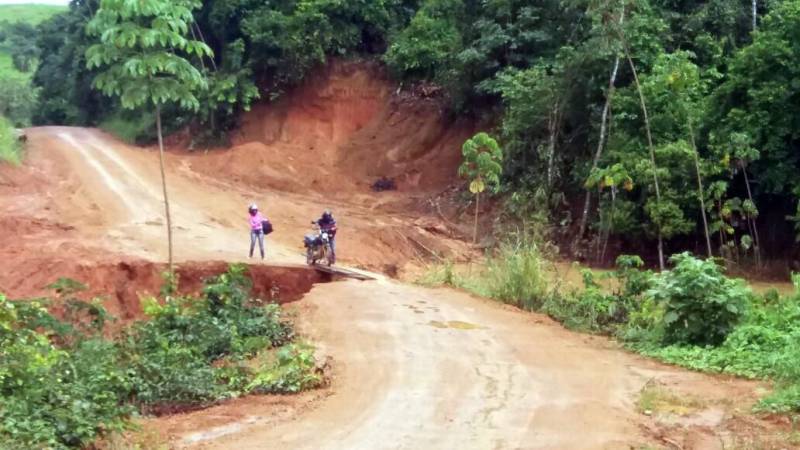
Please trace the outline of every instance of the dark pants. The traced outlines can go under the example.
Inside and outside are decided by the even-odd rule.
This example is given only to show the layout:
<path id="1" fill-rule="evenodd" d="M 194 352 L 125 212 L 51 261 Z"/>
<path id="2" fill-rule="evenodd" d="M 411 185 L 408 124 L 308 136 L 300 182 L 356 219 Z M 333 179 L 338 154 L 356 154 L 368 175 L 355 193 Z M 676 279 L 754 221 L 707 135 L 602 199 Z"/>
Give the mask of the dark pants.
<path id="1" fill-rule="evenodd" d="M 265 256 L 264 241 L 264 236 L 262 228 L 257 230 L 251 230 L 250 235 L 250 241 L 251 239 L 249 255 L 252 258 L 254 250 L 256 241 L 258 240 L 261 257 L 263 260 Z"/>

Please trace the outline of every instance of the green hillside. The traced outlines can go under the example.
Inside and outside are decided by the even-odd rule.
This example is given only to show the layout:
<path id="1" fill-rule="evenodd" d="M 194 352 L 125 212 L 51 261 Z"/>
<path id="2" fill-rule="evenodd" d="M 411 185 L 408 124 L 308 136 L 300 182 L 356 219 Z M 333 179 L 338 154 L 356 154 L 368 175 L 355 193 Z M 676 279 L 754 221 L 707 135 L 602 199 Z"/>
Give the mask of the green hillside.
<path id="1" fill-rule="evenodd" d="M 37 38 L 35 29 L 40 23 L 57 14 L 68 10 L 67 6 L 28 4 L 17 4 L 13 5 L 0 5 L 0 79 L 3 83 L 0 87 L 0 116 L 6 116 L 14 126 L 28 126 L 30 114 L 34 107 L 38 90 L 34 90 L 29 84 L 38 63 L 38 51 L 36 47 Z M 12 55 L 22 56 L 23 64 L 29 69 L 21 72 L 15 65 Z M 15 26 L 19 23 L 24 23 L 23 27 Z"/>
<path id="2" fill-rule="evenodd" d="M 52 5 L 28 4 L 16 4 L 12 5 L 0 5 L 0 32 L 10 24 L 21 21 L 35 26 L 54 15 L 68 10 L 66 6 Z M 0 79 L 7 79 L 10 77 L 15 77 L 30 78 L 33 71 L 26 73 L 22 73 L 17 70 L 12 63 L 8 46 L 12 44 L 7 40 L 0 43 Z"/>
<path id="3" fill-rule="evenodd" d="M 15 4 L 13 5 L 0 5 L 0 22 L 10 22 L 23 21 L 35 25 L 43 21 L 56 14 L 67 10 L 67 6 L 32 4 Z"/>

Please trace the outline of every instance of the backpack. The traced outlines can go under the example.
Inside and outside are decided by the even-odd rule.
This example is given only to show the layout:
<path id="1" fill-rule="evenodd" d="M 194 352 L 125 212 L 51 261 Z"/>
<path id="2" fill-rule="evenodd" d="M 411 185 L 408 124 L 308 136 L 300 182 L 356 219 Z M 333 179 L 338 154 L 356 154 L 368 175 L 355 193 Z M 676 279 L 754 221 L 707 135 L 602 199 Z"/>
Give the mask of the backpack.
<path id="1" fill-rule="evenodd" d="M 273 226 L 269 220 L 266 220 L 262 221 L 262 225 L 263 235 L 267 235 L 273 232 Z"/>

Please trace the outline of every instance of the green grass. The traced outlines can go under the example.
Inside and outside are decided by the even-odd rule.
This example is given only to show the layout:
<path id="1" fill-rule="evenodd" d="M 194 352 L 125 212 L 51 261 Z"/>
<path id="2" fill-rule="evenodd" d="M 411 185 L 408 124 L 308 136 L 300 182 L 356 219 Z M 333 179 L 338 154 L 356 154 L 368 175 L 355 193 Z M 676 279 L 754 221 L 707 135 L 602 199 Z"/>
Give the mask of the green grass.
<path id="1" fill-rule="evenodd" d="M 800 275 L 794 278 L 795 292 L 782 294 L 777 291 L 749 295 L 742 282 L 731 280 L 721 273 L 710 273 L 701 261 L 677 267 L 658 276 L 642 269 L 640 258 L 619 258 L 617 270 L 605 273 L 601 278 L 610 282 L 610 287 L 601 285 L 589 271 L 583 271 L 585 287 L 561 291 L 558 281 L 546 277 L 551 266 L 534 243 L 503 244 L 488 258 L 485 266 L 465 272 L 449 262 L 430 267 L 418 282 L 425 285 L 450 285 L 529 310 L 544 312 L 570 329 L 616 336 L 632 350 L 665 362 L 704 372 L 719 373 L 773 381 L 776 390 L 758 403 L 756 410 L 782 414 L 800 414 Z M 676 316 L 684 328 L 693 326 L 708 333 L 711 329 L 722 334 L 719 343 L 693 339 L 667 339 L 667 333 Z M 647 392 L 642 401 L 653 403 L 661 393 Z M 737 317 L 732 319 L 727 314 L 737 311 Z"/>
<path id="2" fill-rule="evenodd" d="M 0 116 L 0 162 L 6 162 L 16 165 L 20 163 L 21 156 L 20 158 L 21 147 L 14 133 L 14 129 L 5 117 Z"/>
<path id="3" fill-rule="evenodd" d="M 12 78 L 29 79 L 32 77 L 32 72 L 26 73 L 19 72 L 13 64 L 11 56 L 0 45 L 0 80 L 8 80 Z"/>
<path id="4" fill-rule="evenodd" d="M 462 273 L 456 269 L 452 262 L 446 261 L 441 264 L 429 267 L 424 276 L 416 281 L 420 284 L 430 286 L 443 285 L 454 286 L 484 297 L 490 298 L 531 311 L 538 311 L 558 284 L 550 283 L 548 276 L 553 270 L 552 265 L 543 255 L 539 245 L 525 240 L 508 241 L 501 245 L 494 254 L 488 256 L 485 265 L 474 272 Z"/>
<path id="5" fill-rule="evenodd" d="M 29 4 L 16 4 L 12 5 L 0 5 L 0 23 L 5 22 L 12 22 L 21 21 L 36 25 L 58 13 L 67 11 L 67 7 L 59 5 Z"/>

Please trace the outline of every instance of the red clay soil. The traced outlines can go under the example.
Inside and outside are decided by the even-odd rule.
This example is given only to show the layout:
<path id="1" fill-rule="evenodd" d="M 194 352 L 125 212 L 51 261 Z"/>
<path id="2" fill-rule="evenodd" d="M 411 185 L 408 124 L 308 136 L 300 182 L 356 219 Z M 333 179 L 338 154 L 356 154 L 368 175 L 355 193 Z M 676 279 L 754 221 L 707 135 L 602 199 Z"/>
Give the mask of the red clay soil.
<path id="1" fill-rule="evenodd" d="M 777 435 L 782 448 L 789 448 L 788 425 L 749 415 L 751 405 L 767 391 L 762 384 L 709 376 L 664 366 L 628 353 L 607 340 L 568 332 L 550 320 L 447 289 L 428 290 L 379 278 L 375 281 L 318 284 L 299 302 L 292 303 L 303 334 L 334 361 L 333 394 L 286 397 L 284 404 L 271 397 L 240 399 L 218 408 L 144 423 L 148 429 L 164 430 L 174 447 L 263 449 L 268 448 L 559 448 L 604 449 L 654 447 L 679 448 L 730 448 L 752 436 L 757 448 L 773 448 L 768 439 Z M 207 153 L 169 152 L 166 166 L 175 235 L 175 253 L 186 291 L 198 290 L 202 278 L 233 262 L 249 262 L 246 205 L 256 200 L 276 226 L 267 240 L 267 265 L 252 266 L 258 296 L 268 296 L 275 280 L 285 300 L 297 298 L 318 279 L 296 266 L 303 263 L 302 236 L 324 207 L 333 207 L 340 224 L 338 251 L 342 264 L 392 272 L 434 253 L 458 258 L 471 252 L 452 225 L 420 206 L 453 183 L 461 140 L 471 132 L 470 126 L 447 126 L 433 101 L 412 101 L 396 93 L 376 67 L 339 62 L 275 105 L 256 107 L 246 118 L 237 149 Z M 88 283 L 93 293 L 108 295 L 111 312 L 130 318 L 140 315 L 139 294 L 157 291 L 167 255 L 157 153 L 125 145 L 95 129 L 49 127 L 28 130 L 27 162 L 20 168 L 0 167 L 0 289 L 13 298 L 41 294 L 43 286 L 64 275 Z M 654 381 L 680 396 L 697 398 L 699 407 L 684 414 L 644 414 L 635 407 L 643 388 Z M 401 184 L 398 192 L 374 193 L 367 188 L 375 176 L 396 177 Z"/>
<path id="2" fill-rule="evenodd" d="M 162 275 L 167 269 L 166 264 L 143 261 L 129 261 L 113 263 L 84 263 L 68 261 L 53 262 L 31 257 L 0 274 L 0 292 L 13 293 L 15 299 L 29 298 L 52 297 L 54 293 L 46 287 L 58 278 L 69 278 L 83 283 L 88 289 L 80 294 L 83 299 L 102 298 L 109 313 L 124 321 L 143 318 L 142 299 L 159 293 L 163 283 Z M 249 265 L 246 273 L 253 283 L 251 293 L 254 298 L 280 303 L 296 302 L 317 283 L 331 281 L 331 275 L 299 266 L 283 266 Z M 177 265 L 175 271 L 179 280 L 179 295 L 198 295 L 206 279 L 226 271 L 229 265 L 224 262 L 187 262 Z"/>
<path id="3" fill-rule="evenodd" d="M 472 123 L 456 123 L 444 118 L 437 101 L 414 98 L 396 92 L 396 87 L 385 76 L 383 69 L 376 64 L 340 61 L 332 64 L 312 77 L 300 88 L 291 91 L 275 103 L 260 103 L 244 115 L 241 128 L 232 135 L 235 147 L 191 160 L 192 169 L 212 177 L 247 183 L 260 188 L 278 189 L 298 193 L 318 192 L 336 198 L 352 199 L 353 193 L 367 193 L 374 180 L 384 176 L 395 180 L 400 192 L 413 193 L 442 190 L 452 183 L 461 157 L 461 145 L 475 129 Z"/>

